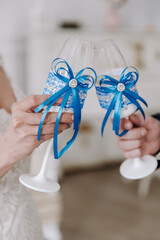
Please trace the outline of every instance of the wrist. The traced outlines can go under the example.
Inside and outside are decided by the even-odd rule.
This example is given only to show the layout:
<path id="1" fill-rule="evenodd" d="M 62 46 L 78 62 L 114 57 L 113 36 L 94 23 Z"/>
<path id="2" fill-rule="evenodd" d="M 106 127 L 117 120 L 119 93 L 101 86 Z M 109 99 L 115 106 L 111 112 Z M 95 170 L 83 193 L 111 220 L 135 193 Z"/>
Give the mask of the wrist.
<path id="1" fill-rule="evenodd" d="M 0 141 L 0 170 L 6 169 L 10 169 L 12 167 L 13 163 L 11 163 L 11 159 L 14 157 L 11 157 L 10 151 L 8 148 L 8 151 L 4 145 L 4 142 L 2 138 Z"/>
<path id="2" fill-rule="evenodd" d="M 12 164 L 11 166 L 9 159 L 10 161 L 9 155 L 1 151 L 1 148 L 0 150 L 0 155 L 1 153 L 0 162 L 0 180 L 6 173 L 7 175 L 7 172 L 12 168 Z"/>

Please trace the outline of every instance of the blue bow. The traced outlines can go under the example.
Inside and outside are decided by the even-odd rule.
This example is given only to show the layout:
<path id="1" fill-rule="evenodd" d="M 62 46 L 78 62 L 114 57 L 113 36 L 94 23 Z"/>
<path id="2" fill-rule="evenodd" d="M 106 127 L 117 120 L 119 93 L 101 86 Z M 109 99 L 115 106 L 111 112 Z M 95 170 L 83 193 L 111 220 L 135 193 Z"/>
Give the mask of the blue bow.
<path id="1" fill-rule="evenodd" d="M 73 72 L 71 68 L 67 62 L 63 59 L 59 58 L 56 58 L 52 63 L 52 67 L 54 63 L 55 64 L 54 66 L 53 73 L 56 77 L 66 83 L 66 85 L 61 89 L 37 107 L 34 111 L 37 113 L 47 106 L 47 107 L 44 112 L 39 125 L 38 134 L 37 138 L 40 142 L 41 131 L 44 120 L 46 116 L 50 109 L 59 98 L 63 96 L 63 100 L 61 104 L 57 115 L 54 132 L 54 142 L 53 140 L 54 155 L 56 159 L 60 158 L 65 151 L 70 147 L 76 138 L 79 130 L 79 126 L 81 121 L 81 109 L 79 93 L 80 90 L 87 91 L 92 88 L 97 77 L 96 73 L 92 68 L 88 67 L 85 68 L 81 70 L 74 76 Z M 67 143 L 65 147 L 58 153 L 58 131 L 61 115 L 69 97 L 72 93 L 72 98 L 74 114 L 74 123 L 73 125 L 74 133 L 72 137 Z M 95 80 L 94 79 L 91 75 L 87 75 L 83 74 L 85 70 L 90 70 L 94 73 L 95 77 Z M 65 73 L 62 76 L 61 72 Z M 62 64 L 60 68 L 59 64 Z"/>
<path id="2" fill-rule="evenodd" d="M 117 80 L 107 75 L 102 75 L 102 79 L 101 79 L 99 84 L 100 84 L 101 91 L 105 93 L 113 93 L 114 95 L 106 114 L 103 121 L 101 131 L 102 137 L 103 135 L 104 129 L 107 121 L 112 110 L 114 110 L 113 125 L 113 131 L 115 131 L 116 135 L 120 136 L 120 137 L 126 134 L 128 130 L 125 130 L 121 133 L 119 133 L 120 121 L 121 116 L 122 100 L 122 95 L 129 99 L 131 103 L 135 104 L 142 114 L 145 120 L 145 115 L 143 110 L 137 100 L 141 101 L 144 105 L 148 106 L 145 100 L 136 93 L 128 89 L 132 88 L 137 82 L 139 77 L 139 75 L 137 69 L 133 67 L 134 71 L 129 71 L 129 67 L 126 67 L 121 74 L 120 79 L 120 81 Z M 106 88 L 105 84 L 111 86 Z"/>

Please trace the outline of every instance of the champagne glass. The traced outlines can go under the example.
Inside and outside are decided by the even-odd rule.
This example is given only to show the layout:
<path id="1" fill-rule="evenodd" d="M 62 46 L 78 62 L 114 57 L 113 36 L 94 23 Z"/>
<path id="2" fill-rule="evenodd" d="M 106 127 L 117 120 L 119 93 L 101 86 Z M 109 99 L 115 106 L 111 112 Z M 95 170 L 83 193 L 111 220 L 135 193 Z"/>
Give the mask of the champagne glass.
<path id="1" fill-rule="evenodd" d="M 78 73 L 82 69 L 87 67 L 91 67 L 92 63 L 92 43 L 89 41 L 82 40 L 78 38 L 73 37 L 69 37 L 65 42 L 60 52 L 59 57 L 65 60 L 69 64 L 72 69 L 74 74 Z M 60 188 L 59 184 L 54 181 L 46 176 L 46 172 L 47 162 L 49 158 L 50 152 L 52 148 L 53 140 L 51 139 L 48 144 L 43 163 L 40 171 L 36 177 L 30 174 L 24 174 L 20 176 L 20 182 L 25 186 L 29 188 L 37 191 L 46 192 L 57 192 Z M 55 77 L 53 73 L 53 64 L 51 70 L 48 76 L 44 90 L 43 94 L 47 94 L 52 95 L 57 92 L 65 86 L 65 83 Z M 73 113 L 72 95 L 70 96 L 64 108 L 63 112 Z M 81 90 L 79 92 L 81 108 L 83 108 L 84 102 L 88 92 Z M 63 70 L 66 67 L 64 63 L 61 63 L 61 69 L 58 73 L 65 76 L 67 72 Z M 58 112 L 60 106 L 51 106 L 50 111 L 54 112 Z M 74 84 L 74 81 L 71 83 Z M 53 161 L 55 160 L 57 159 L 53 159 Z"/>
<path id="2" fill-rule="evenodd" d="M 122 54 L 117 46 L 113 40 L 103 40 L 105 41 L 96 42 L 94 45 L 94 56 L 93 54 L 94 67 L 97 72 L 98 77 L 97 82 L 95 86 L 98 99 L 101 106 L 105 111 L 108 110 L 109 107 L 113 98 L 112 93 L 107 93 L 102 92 L 100 85 L 100 81 L 102 77 L 99 75 L 108 75 L 113 78 L 119 81 L 121 74 L 127 65 Z M 154 172 L 157 167 L 157 160 L 153 156 L 147 155 L 140 158 L 128 159 L 123 162 L 120 167 L 120 172 L 122 176 L 128 179 L 138 179 L 143 178 L 149 175 Z M 121 118 L 127 118 L 137 110 L 137 106 L 127 99 L 123 94 L 122 99 Z M 114 112 L 112 109 L 111 115 L 113 118 Z M 138 92 L 134 85 L 134 92 Z"/>

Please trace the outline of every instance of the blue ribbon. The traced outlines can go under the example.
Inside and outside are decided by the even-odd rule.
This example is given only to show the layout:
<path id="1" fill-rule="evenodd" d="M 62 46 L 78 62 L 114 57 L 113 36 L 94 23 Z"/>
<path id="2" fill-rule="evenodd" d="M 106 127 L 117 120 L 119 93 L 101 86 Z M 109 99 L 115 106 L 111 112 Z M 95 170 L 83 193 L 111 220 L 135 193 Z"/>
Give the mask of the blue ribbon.
<path id="1" fill-rule="evenodd" d="M 53 74 L 59 79 L 66 83 L 66 86 L 61 89 L 37 107 L 34 111 L 37 113 L 39 112 L 46 107 L 40 122 L 38 132 L 37 139 L 40 141 L 41 132 L 43 123 L 46 116 L 50 109 L 59 98 L 63 96 L 63 100 L 58 112 L 55 125 L 54 134 L 53 146 L 54 152 L 54 156 L 56 159 L 60 158 L 63 154 L 72 144 L 76 138 L 78 133 L 81 120 L 81 107 L 80 103 L 79 92 L 80 90 L 87 91 L 93 87 L 94 83 L 94 82 L 97 78 L 97 74 L 96 73 L 92 68 L 88 67 L 85 68 L 81 70 L 74 76 L 73 72 L 71 68 L 67 62 L 63 59 L 59 58 L 57 58 L 52 62 L 51 69 L 53 70 Z M 72 97 L 74 116 L 74 123 L 73 125 L 74 133 L 72 137 L 67 143 L 65 147 L 59 152 L 58 151 L 58 131 L 61 115 L 69 97 L 72 93 Z M 85 70 L 90 70 L 94 73 L 95 77 L 95 79 L 90 75 L 86 75 L 84 74 Z M 69 82 L 73 79 L 75 79 L 77 83 L 77 87 L 71 87 Z M 63 75 L 60 73 L 63 72 Z"/>
<path id="2" fill-rule="evenodd" d="M 119 133 L 120 123 L 122 104 L 122 95 L 129 99 L 131 103 L 135 104 L 142 114 L 145 120 L 145 115 L 143 110 L 138 101 L 137 100 L 141 101 L 144 105 L 148 107 L 148 106 L 145 100 L 136 93 L 135 93 L 129 89 L 133 87 L 137 82 L 139 77 L 139 76 L 138 72 L 136 68 L 132 67 L 134 69 L 133 71 L 129 71 L 129 67 L 126 67 L 121 74 L 120 79 L 120 81 L 117 80 L 107 75 L 102 75 L 102 79 L 101 79 L 99 84 L 100 84 L 101 91 L 108 94 L 109 93 L 113 93 L 114 95 L 109 107 L 107 111 L 102 124 L 101 131 L 102 137 L 103 135 L 104 129 L 108 119 L 113 109 L 114 110 L 113 125 L 113 131 L 115 131 L 116 135 L 121 136 L 125 135 L 128 131 L 129 130 L 125 130 L 121 133 Z M 110 85 L 110 87 L 106 87 L 105 85 Z M 123 89 L 121 91 L 120 86 L 120 84 Z"/>

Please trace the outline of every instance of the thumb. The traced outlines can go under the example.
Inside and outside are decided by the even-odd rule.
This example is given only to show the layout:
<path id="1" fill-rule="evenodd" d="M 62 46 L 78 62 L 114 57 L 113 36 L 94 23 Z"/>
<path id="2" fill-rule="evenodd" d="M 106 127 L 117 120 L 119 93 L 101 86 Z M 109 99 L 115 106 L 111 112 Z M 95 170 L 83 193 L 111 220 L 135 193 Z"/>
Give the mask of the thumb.
<path id="1" fill-rule="evenodd" d="M 139 114 L 134 114 L 129 117 L 129 119 L 132 123 L 134 125 L 137 127 L 141 127 L 144 126 L 145 121 L 142 115 L 143 114 L 137 113 Z"/>

